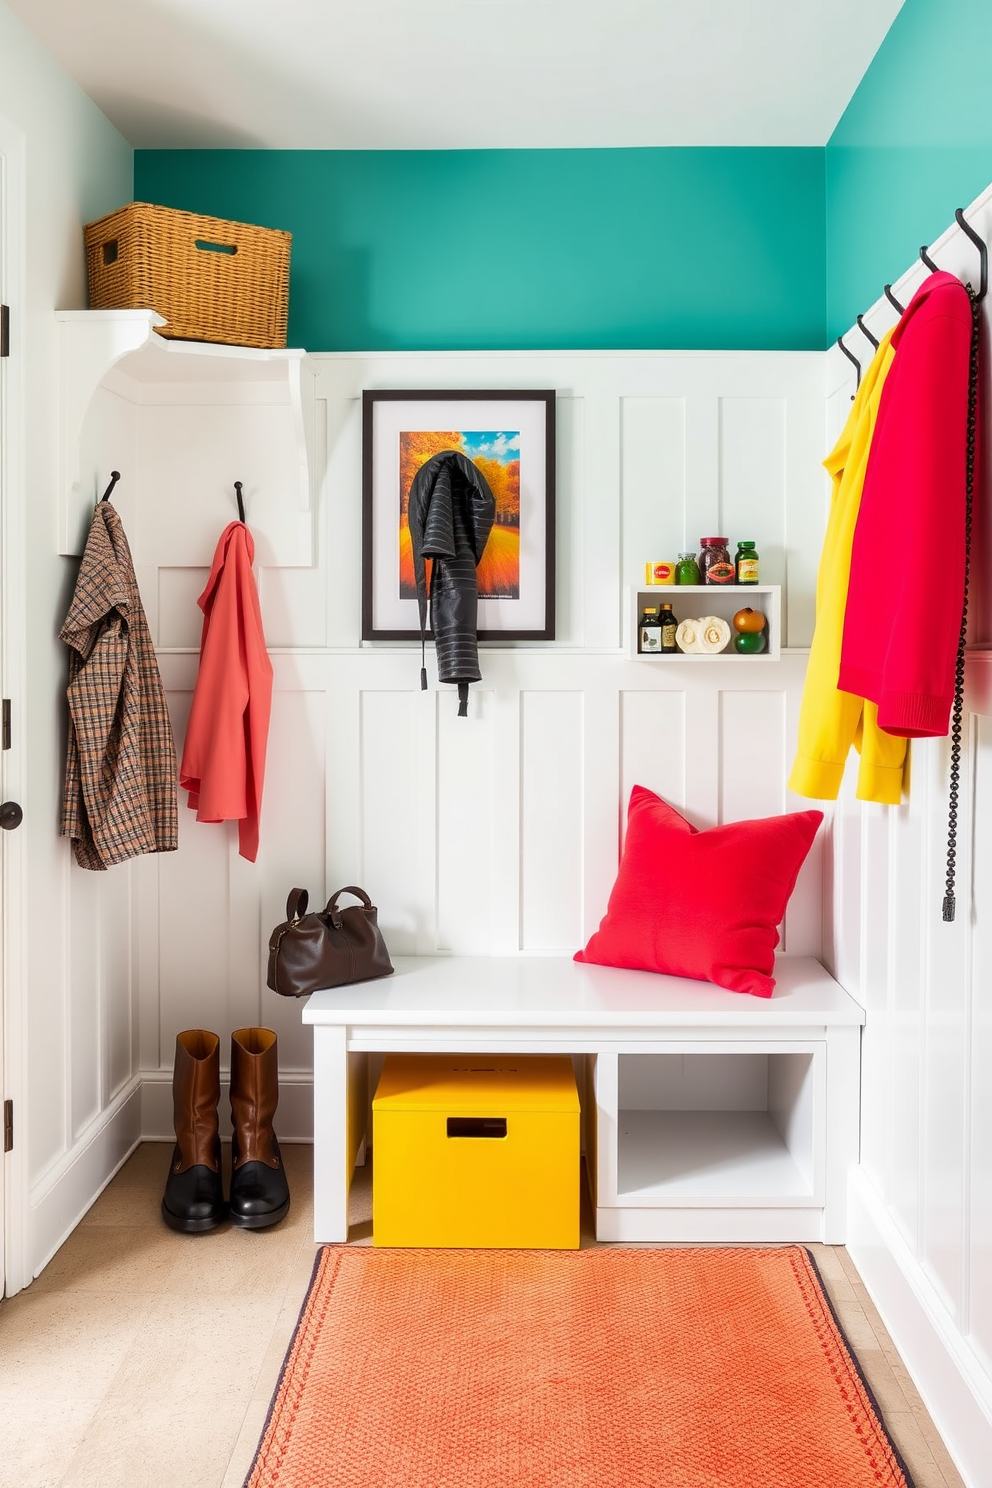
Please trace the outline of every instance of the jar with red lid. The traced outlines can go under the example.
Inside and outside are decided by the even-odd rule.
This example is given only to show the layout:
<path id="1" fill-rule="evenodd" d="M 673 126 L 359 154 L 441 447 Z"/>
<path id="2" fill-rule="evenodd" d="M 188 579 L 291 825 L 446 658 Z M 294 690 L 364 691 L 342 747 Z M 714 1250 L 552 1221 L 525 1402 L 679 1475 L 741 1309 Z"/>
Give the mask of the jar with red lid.
<path id="1" fill-rule="evenodd" d="M 702 584 L 734 584 L 736 575 L 735 566 L 729 555 L 728 544 L 726 537 L 710 537 L 701 539 L 699 564 Z"/>

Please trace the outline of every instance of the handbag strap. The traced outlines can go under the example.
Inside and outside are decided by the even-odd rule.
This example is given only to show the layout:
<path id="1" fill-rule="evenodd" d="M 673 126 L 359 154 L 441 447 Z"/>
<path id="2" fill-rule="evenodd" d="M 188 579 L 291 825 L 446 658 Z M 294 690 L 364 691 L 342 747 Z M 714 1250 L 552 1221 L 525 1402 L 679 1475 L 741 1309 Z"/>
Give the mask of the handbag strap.
<path id="1" fill-rule="evenodd" d="M 330 919 L 335 928 L 341 928 L 342 921 L 336 903 L 342 894 L 350 894 L 360 899 L 365 909 L 369 910 L 373 909 L 372 901 L 364 890 L 356 886 L 347 886 L 340 889 L 329 899 L 324 912 Z"/>
<path id="2" fill-rule="evenodd" d="M 305 914 L 308 906 L 308 890 L 295 887 L 288 894 L 286 909 L 286 917 L 288 921 L 295 922 Z"/>

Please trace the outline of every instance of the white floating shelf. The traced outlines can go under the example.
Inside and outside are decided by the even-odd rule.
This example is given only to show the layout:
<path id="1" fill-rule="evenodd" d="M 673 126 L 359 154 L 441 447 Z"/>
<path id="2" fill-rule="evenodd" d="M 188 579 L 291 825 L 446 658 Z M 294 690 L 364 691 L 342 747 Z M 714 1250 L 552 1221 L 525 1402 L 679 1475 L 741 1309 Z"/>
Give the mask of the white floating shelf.
<path id="1" fill-rule="evenodd" d="M 260 349 L 168 339 L 156 333 L 167 322 L 150 310 L 57 311 L 58 369 L 59 552 L 77 555 L 101 483 L 110 471 L 83 469 L 82 442 L 98 389 L 132 405 L 211 406 L 286 406 L 291 430 L 285 457 L 295 472 L 296 505 L 304 526 L 310 525 L 314 500 L 313 448 L 315 368 L 304 350 L 291 348 Z"/>
<path id="2" fill-rule="evenodd" d="M 779 660 L 781 655 L 781 585 L 744 585 L 661 585 L 625 589 L 625 625 L 624 648 L 629 658 L 658 666 L 731 660 L 739 666 Z M 760 610 L 766 617 L 766 650 L 756 655 L 738 653 L 733 646 L 733 628 L 730 642 L 724 651 L 711 655 L 698 655 L 685 653 L 643 654 L 637 651 L 639 617 L 645 605 L 658 605 L 670 601 L 678 622 L 714 614 L 731 624 L 733 615 L 745 607 Z"/>

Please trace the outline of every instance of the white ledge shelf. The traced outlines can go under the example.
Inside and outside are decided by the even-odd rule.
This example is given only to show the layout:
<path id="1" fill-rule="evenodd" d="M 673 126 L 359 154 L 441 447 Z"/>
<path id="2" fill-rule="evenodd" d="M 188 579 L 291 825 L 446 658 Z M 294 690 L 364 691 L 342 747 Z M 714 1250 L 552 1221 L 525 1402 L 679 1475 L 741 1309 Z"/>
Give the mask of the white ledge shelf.
<path id="1" fill-rule="evenodd" d="M 262 349 L 167 339 L 156 333 L 167 322 L 151 310 L 57 311 L 58 387 L 59 552 L 74 556 L 110 469 L 95 469 L 84 452 L 85 437 L 99 389 L 135 406 L 287 406 L 292 431 L 286 457 L 295 474 L 296 506 L 300 514 L 310 514 L 315 504 L 313 460 L 315 366 L 304 349 Z"/>
<path id="2" fill-rule="evenodd" d="M 732 661 L 736 665 L 751 665 L 779 660 L 781 656 L 781 585 L 665 585 L 625 589 L 624 650 L 629 658 L 655 666 Z M 678 622 L 714 615 L 726 620 L 731 627 L 731 639 L 724 651 L 703 655 L 684 653 L 640 653 L 637 648 L 639 617 L 645 605 L 658 604 L 670 602 Z M 759 609 L 766 617 L 766 650 L 756 655 L 738 653 L 734 650 L 732 618 L 742 608 Z"/>

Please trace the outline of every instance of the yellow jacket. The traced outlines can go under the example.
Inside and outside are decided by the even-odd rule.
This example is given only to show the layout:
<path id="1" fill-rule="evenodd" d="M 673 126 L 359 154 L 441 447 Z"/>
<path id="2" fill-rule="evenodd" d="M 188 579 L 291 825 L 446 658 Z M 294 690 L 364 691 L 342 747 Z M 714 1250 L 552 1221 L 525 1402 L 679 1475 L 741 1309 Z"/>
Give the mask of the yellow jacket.
<path id="1" fill-rule="evenodd" d="M 836 799 L 851 743 L 860 750 L 857 796 L 860 800 L 899 805 L 908 741 L 885 733 L 878 726 L 876 705 L 837 688 L 853 541 L 872 436 L 884 382 L 895 355 L 890 346 L 891 331 L 885 334 L 861 382 L 842 434 L 824 464 L 834 483 L 817 584 L 816 621 L 800 713 L 798 753 L 788 785 L 794 793 L 818 799 Z"/>

